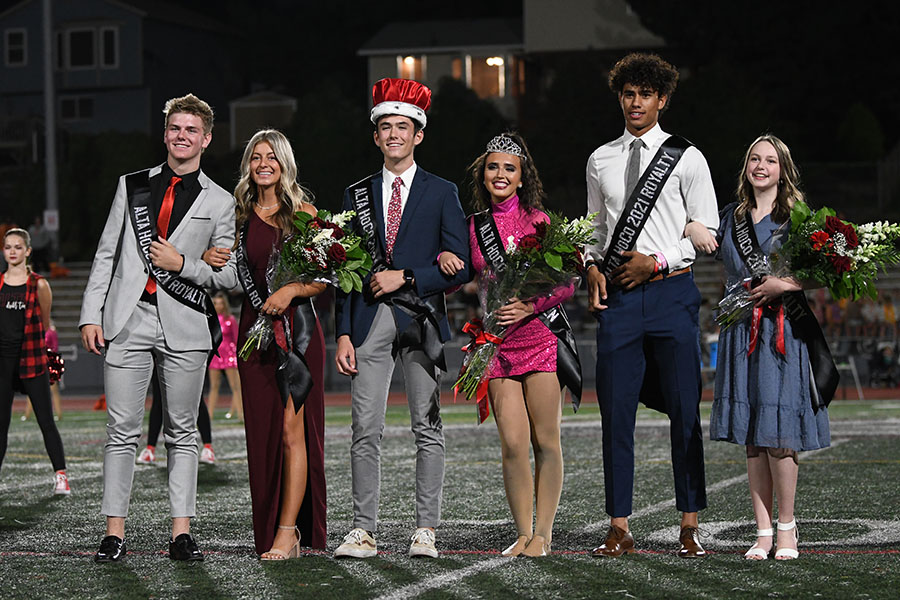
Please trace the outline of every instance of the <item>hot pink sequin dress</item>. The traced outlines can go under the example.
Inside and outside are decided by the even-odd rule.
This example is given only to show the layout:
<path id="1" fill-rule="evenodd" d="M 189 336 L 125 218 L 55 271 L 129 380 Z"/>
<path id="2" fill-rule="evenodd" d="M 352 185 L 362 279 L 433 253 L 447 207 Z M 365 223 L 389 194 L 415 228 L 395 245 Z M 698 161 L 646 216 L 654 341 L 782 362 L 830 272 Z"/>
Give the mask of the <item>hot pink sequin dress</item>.
<path id="1" fill-rule="evenodd" d="M 525 318 L 508 329 L 488 375 L 489 379 L 522 375 L 533 372 L 555 372 L 557 360 L 557 337 L 534 315 Z M 517 194 L 501 203 L 492 205 L 491 209 L 504 247 L 510 235 L 518 242 L 525 235 L 535 233 L 534 222 L 549 222 L 549 217 L 540 210 L 526 211 L 519 203 Z M 474 222 L 470 220 L 469 227 L 472 267 L 480 275 L 487 266 L 475 235 Z M 534 303 L 536 314 L 559 304 L 572 295 L 574 291 L 571 287 L 549 297 L 536 299 Z"/>
<path id="2" fill-rule="evenodd" d="M 218 318 L 222 330 L 223 338 L 218 350 L 218 356 L 214 356 L 210 362 L 209 369 L 223 370 L 233 368 L 237 368 L 237 358 L 236 349 L 238 334 L 238 326 L 235 317 L 231 315 L 226 315 L 218 314 Z"/>

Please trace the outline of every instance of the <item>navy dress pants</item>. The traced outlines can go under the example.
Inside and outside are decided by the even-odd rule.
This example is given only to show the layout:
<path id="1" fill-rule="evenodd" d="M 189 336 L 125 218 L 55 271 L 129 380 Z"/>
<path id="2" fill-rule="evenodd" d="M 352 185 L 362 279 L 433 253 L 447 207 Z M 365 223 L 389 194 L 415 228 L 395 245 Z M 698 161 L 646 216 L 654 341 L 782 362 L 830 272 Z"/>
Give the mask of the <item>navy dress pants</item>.
<path id="1" fill-rule="evenodd" d="M 626 517 L 631 514 L 634 483 L 634 432 L 637 407 L 646 374 L 650 389 L 655 389 L 660 396 L 654 403 L 664 407 L 670 421 L 671 450 L 677 509 L 683 512 L 695 512 L 707 507 L 699 405 L 701 394 L 699 327 L 700 294 L 694 282 L 692 272 L 641 285 L 629 291 L 614 289 L 608 293 L 607 308 L 598 314 L 596 385 L 601 414 L 606 510 L 611 517 Z"/>

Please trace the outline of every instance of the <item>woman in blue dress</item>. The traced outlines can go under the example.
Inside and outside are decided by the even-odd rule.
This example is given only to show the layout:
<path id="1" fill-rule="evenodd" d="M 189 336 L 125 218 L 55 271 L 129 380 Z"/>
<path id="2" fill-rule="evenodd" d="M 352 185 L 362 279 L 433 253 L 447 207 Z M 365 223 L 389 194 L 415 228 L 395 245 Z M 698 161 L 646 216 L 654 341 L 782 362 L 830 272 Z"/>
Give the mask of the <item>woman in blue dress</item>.
<path id="1" fill-rule="evenodd" d="M 777 541 L 776 560 L 796 559 L 798 538 L 794 512 L 798 467 L 797 452 L 822 448 L 831 444 L 827 411 L 824 407 L 815 412 L 811 405 L 809 354 L 807 346 L 794 332 L 789 319 L 779 317 L 782 294 L 803 290 L 802 283 L 791 277 L 765 276 L 749 289 L 751 298 L 761 311 L 758 319 L 747 319 L 723 331 L 720 336 L 715 392 L 710 425 L 710 438 L 745 445 L 751 499 L 757 525 L 757 542 L 744 554 L 747 559 L 767 559 Z M 791 207 L 804 196 L 799 189 L 799 174 L 786 145 L 774 135 L 764 135 L 756 139 L 746 152 L 737 189 L 738 201 L 722 210 L 717 241 L 703 240 L 704 228 L 690 224 L 686 230 L 699 250 L 719 243 L 719 258 L 724 262 L 727 278 L 726 295 L 751 278 L 751 273 L 734 240 L 733 230 L 736 222 L 749 218 L 761 251 L 766 257 L 780 246 L 789 229 Z M 773 494 L 778 503 L 777 539 L 773 539 Z"/>

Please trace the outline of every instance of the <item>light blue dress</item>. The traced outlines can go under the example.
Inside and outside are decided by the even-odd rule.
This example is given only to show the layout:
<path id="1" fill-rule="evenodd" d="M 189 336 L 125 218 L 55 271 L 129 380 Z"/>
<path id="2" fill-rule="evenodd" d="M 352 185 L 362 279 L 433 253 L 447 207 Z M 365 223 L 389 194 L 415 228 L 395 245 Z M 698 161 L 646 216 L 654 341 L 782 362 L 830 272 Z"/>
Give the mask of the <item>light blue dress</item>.
<path id="1" fill-rule="evenodd" d="M 806 344 L 795 336 L 789 320 L 784 320 L 785 355 L 776 350 L 776 320 L 774 312 L 766 310 L 760 322 L 757 345 L 753 353 L 748 356 L 751 322 L 749 318 L 721 332 L 719 339 L 715 392 L 710 425 L 710 439 L 773 448 L 785 448 L 802 451 L 830 446 L 830 432 L 827 408 L 813 413 L 810 398 L 810 377 L 809 356 Z M 734 205 L 723 210 L 719 232 L 719 257 L 724 263 L 728 284 L 732 289 L 750 274 L 733 241 Z M 780 245 L 784 229 L 767 216 L 755 225 L 755 234 L 764 253 L 768 254 Z"/>

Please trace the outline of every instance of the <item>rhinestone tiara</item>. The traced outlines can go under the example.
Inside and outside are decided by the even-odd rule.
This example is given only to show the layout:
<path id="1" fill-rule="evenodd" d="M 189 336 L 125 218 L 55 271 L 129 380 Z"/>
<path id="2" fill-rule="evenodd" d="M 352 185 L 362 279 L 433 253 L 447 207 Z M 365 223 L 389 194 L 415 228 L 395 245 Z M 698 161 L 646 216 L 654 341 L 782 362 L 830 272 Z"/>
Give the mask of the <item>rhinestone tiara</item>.
<path id="1" fill-rule="evenodd" d="M 523 159 L 527 158 L 525 153 L 521 147 L 510 138 L 504 135 L 499 135 L 492 138 L 486 147 L 486 153 L 504 153 L 518 156 Z"/>

